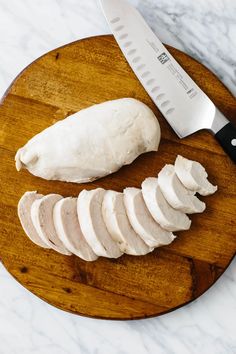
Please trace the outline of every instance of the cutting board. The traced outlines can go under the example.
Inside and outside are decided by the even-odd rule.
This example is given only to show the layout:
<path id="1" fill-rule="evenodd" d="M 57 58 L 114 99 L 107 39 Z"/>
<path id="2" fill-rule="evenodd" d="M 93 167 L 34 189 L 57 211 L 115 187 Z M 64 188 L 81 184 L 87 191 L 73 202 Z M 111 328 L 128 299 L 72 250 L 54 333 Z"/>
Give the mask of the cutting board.
<path id="1" fill-rule="evenodd" d="M 236 200 L 236 168 L 209 133 L 204 131 L 182 140 L 178 138 L 163 118 L 133 73 L 112 36 L 101 36 L 81 40 L 55 50 L 36 60 L 19 75 L 7 92 L 0 107 L 0 172 L 1 182 L 0 208 L 1 212 L 0 255 L 3 264 L 16 280 L 37 296 L 56 307 L 76 314 L 105 319 L 138 319 L 162 314 L 184 305 L 197 298 L 214 284 L 228 266 L 235 254 L 236 248 L 236 228 L 235 222 Z M 192 226 L 189 231 L 179 232 L 176 241 L 170 246 L 157 249 L 149 255 L 138 257 L 126 255 L 116 260 L 102 258 L 92 263 L 86 262 L 74 256 L 63 256 L 51 250 L 42 249 L 33 244 L 24 234 L 17 216 L 17 202 L 26 191 L 36 190 L 42 194 L 57 193 L 67 196 L 77 196 L 83 188 L 91 189 L 99 187 L 120 191 L 129 186 L 138 187 L 146 177 L 155 176 L 165 164 L 174 163 L 177 153 L 200 162 L 206 167 L 211 181 L 219 186 L 219 190 L 215 195 L 203 198 L 207 205 L 207 209 L 203 214 L 191 216 Z M 36 177 L 25 171 L 18 173 L 14 165 L 14 153 L 33 136 L 57 121 L 79 110 L 94 104 L 123 97 L 132 97 L 143 101 L 154 111 L 161 125 L 162 137 L 159 151 L 142 155 L 132 164 L 111 175 L 92 183 L 83 185 L 44 180 Z M 235 122 L 236 114 L 236 101 L 219 80 L 206 68 L 182 52 L 169 47 L 172 54 L 229 119 Z"/>

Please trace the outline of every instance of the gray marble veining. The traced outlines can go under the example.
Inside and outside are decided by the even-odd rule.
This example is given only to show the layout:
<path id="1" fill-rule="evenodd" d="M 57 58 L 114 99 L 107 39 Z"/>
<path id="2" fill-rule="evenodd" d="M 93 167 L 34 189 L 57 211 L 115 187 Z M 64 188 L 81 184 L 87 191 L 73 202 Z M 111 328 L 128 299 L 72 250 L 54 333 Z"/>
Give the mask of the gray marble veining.
<path id="1" fill-rule="evenodd" d="M 101 321 L 79 317 L 60 311 L 41 301 L 18 284 L 0 264 L 0 354 L 65 354 L 134 354 L 231 354 L 236 353 L 236 263 L 235 259 L 228 270 L 212 288 L 198 300 L 183 308 L 159 318 L 130 322 L 121 322 Z M 93 35 L 110 33 L 97 0 L 0 0 L 0 97 L 16 75 L 27 65 L 37 57 L 54 48 L 77 39 Z M 210 68 L 225 84 L 236 95 L 236 2 L 232 0 L 130 0 L 143 14 L 147 21 L 163 42 L 174 46 L 188 53 Z"/>
<path id="2" fill-rule="evenodd" d="M 139 1 L 139 7 L 144 16 L 161 40 L 189 54 L 193 57 L 212 70 L 225 84 L 236 96 L 236 2 L 230 0 L 206 1 L 202 0 L 194 1 L 178 0 L 180 1 L 164 0 L 153 1 L 151 0 Z"/>

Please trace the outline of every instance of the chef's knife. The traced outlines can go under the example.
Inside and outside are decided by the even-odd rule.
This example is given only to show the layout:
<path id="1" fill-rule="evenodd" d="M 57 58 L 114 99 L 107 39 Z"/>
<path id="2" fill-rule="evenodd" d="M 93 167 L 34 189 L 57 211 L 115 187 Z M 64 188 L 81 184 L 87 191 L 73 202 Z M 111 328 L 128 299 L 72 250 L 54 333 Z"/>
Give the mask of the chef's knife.
<path id="1" fill-rule="evenodd" d="M 196 84 L 177 62 L 149 27 L 138 11 L 125 0 L 100 0 L 104 13 L 113 34 L 129 64 L 145 89 L 166 119 L 180 138 L 183 138 L 202 129 L 208 129 L 213 133 L 225 151 L 236 164 L 236 127 L 220 112 L 209 98 Z"/>

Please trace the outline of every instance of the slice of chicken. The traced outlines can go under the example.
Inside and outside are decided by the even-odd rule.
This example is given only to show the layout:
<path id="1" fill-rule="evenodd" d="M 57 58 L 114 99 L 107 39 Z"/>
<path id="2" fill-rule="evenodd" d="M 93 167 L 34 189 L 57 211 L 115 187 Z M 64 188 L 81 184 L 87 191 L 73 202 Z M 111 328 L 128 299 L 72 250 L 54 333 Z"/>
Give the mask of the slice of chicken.
<path id="1" fill-rule="evenodd" d="M 186 214 L 178 210 L 173 209 L 168 203 L 164 197 L 158 184 L 158 179 L 150 177 L 145 180 L 142 184 L 142 192 L 144 200 L 149 211 L 157 223 L 160 223 L 161 227 L 169 231 L 188 230 L 191 225 L 191 221 Z"/>
<path id="2" fill-rule="evenodd" d="M 117 258 L 122 255 L 118 243 L 114 241 L 108 231 L 102 216 L 102 202 L 105 194 L 105 190 L 101 188 L 89 191 L 84 190 L 80 193 L 78 198 L 77 205 L 78 216 L 82 232 L 86 240 L 95 253 L 100 256 L 111 258 Z"/>
<path id="3" fill-rule="evenodd" d="M 102 206 L 102 212 L 105 223 L 109 232 L 114 240 L 119 244 L 121 251 L 127 254 L 132 255 L 144 255 L 152 251 L 153 247 L 148 247 L 145 243 L 136 232 L 135 232 L 130 223 L 125 209 L 123 193 L 120 193 L 110 190 L 105 193 Z"/>
<path id="4" fill-rule="evenodd" d="M 41 199 L 44 195 L 39 194 L 35 191 L 31 192 L 26 192 L 21 198 L 18 204 L 18 215 L 23 229 L 32 242 L 41 247 L 46 248 L 50 248 L 50 246 L 46 243 L 45 243 L 36 230 L 31 219 L 31 215 L 30 213 L 32 204 L 37 200 Z"/>
<path id="5" fill-rule="evenodd" d="M 72 198 L 64 198 L 58 201 L 55 205 L 53 211 L 53 219 L 55 228 L 58 236 L 67 249 L 75 255 L 81 258 L 86 261 L 93 261 L 98 258 L 88 244 L 83 235 L 80 226 L 78 218 L 77 209 L 77 198 Z"/>
<path id="6" fill-rule="evenodd" d="M 200 213 L 204 211 L 207 206 L 195 196 L 195 192 L 191 191 L 184 187 L 184 186 L 180 181 L 178 177 L 175 172 L 175 169 L 173 165 L 165 165 L 158 175 L 158 183 L 162 192 L 162 193 L 167 201 L 173 208 L 189 214 L 196 213 Z"/>
<path id="7" fill-rule="evenodd" d="M 182 183 L 185 187 L 192 191 L 197 192 L 201 195 L 205 196 L 213 194 L 218 190 L 217 186 L 212 185 L 208 180 L 208 175 L 204 167 L 200 163 L 195 161 L 189 160 L 179 155 L 178 155 L 175 162 L 175 172 Z"/>
<path id="8" fill-rule="evenodd" d="M 158 247 L 172 243 L 175 238 L 172 232 L 165 230 L 154 220 L 145 203 L 142 193 L 141 189 L 135 188 L 126 188 L 124 191 L 124 201 L 128 217 L 131 224 L 134 229 L 140 236 L 148 246 L 153 247 Z"/>
<path id="9" fill-rule="evenodd" d="M 68 251 L 59 238 L 55 229 L 53 218 L 53 209 L 56 203 L 64 197 L 56 194 L 51 194 L 33 202 L 31 209 L 31 218 L 35 228 L 40 236 L 46 244 L 56 251 L 62 254 L 67 255 L 71 255 L 71 252 Z"/>

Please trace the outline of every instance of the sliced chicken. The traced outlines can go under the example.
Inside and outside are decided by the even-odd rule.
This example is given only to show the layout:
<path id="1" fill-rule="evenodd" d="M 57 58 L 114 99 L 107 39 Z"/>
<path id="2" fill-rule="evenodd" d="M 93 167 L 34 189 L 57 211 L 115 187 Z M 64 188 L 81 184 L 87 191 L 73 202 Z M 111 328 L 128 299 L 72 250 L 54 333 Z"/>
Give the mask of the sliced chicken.
<path id="1" fill-rule="evenodd" d="M 91 191 L 83 190 L 79 195 L 77 205 L 78 216 L 82 232 L 86 240 L 95 253 L 100 256 L 111 258 L 117 258 L 122 255 L 118 243 L 114 241 L 108 231 L 102 216 L 102 204 L 105 192 L 104 189 L 99 188 Z"/>
<path id="2" fill-rule="evenodd" d="M 192 191 L 197 192 L 201 195 L 205 196 L 207 195 L 214 194 L 217 190 L 217 186 L 212 185 L 208 180 L 208 175 L 204 167 L 200 163 L 195 161 L 189 160 L 179 155 L 178 155 L 175 162 L 175 172 L 182 183 L 185 187 Z"/>
<path id="3" fill-rule="evenodd" d="M 163 229 L 154 219 L 148 209 L 143 198 L 141 189 L 133 188 L 126 188 L 124 191 L 124 201 L 128 217 L 131 224 L 134 229 L 137 233 L 143 239 L 145 243 L 151 247 L 158 247 L 172 243 L 175 238 L 172 232 Z"/>
<path id="4" fill-rule="evenodd" d="M 178 210 L 173 209 L 168 203 L 164 197 L 158 184 L 158 179 L 150 177 L 146 179 L 142 184 L 142 192 L 144 200 L 149 211 L 157 223 L 159 223 L 161 227 L 169 231 L 189 230 L 191 222 L 187 215 L 182 212 Z"/>
<path id="5" fill-rule="evenodd" d="M 53 218 L 53 209 L 55 205 L 58 201 L 62 199 L 62 196 L 55 194 L 51 194 L 33 202 L 31 209 L 31 218 L 35 228 L 40 236 L 46 244 L 56 251 L 62 254 L 67 255 L 72 255 L 63 244 L 59 238 L 55 229 Z"/>
<path id="6" fill-rule="evenodd" d="M 93 251 L 85 239 L 82 233 L 79 222 L 78 218 L 77 209 L 77 198 L 63 198 L 56 203 L 53 210 L 53 219 L 55 228 L 58 236 L 67 249 L 75 255 L 87 261 L 93 261 L 98 258 Z"/>
<path id="7" fill-rule="evenodd" d="M 158 175 L 158 182 L 163 195 L 167 201 L 173 208 L 189 214 L 196 213 L 200 213 L 204 211 L 207 206 L 195 196 L 195 192 L 191 191 L 184 187 L 184 186 L 180 181 L 178 177 L 175 172 L 175 169 L 173 165 L 165 165 Z"/>
<path id="8" fill-rule="evenodd" d="M 152 251 L 153 247 L 148 247 L 145 243 L 140 237 L 134 230 L 131 225 L 127 216 L 124 203 L 124 198 L 123 194 L 113 191 L 107 191 L 104 196 L 102 207 L 103 218 L 109 232 L 114 240 L 118 243 L 121 250 L 124 253 L 137 256 L 138 255 L 144 255 Z"/>
<path id="9" fill-rule="evenodd" d="M 36 230 L 31 219 L 30 213 L 32 204 L 37 200 L 41 199 L 44 195 L 39 194 L 35 191 L 31 192 L 26 192 L 21 198 L 18 204 L 18 214 L 22 227 L 24 230 L 26 234 L 30 239 L 33 242 L 37 245 L 44 248 L 50 248 L 50 246 L 46 243 L 45 243 Z"/>

